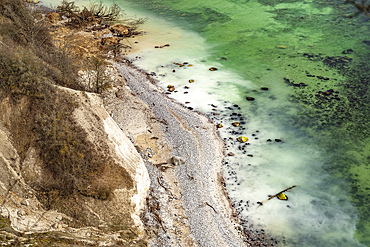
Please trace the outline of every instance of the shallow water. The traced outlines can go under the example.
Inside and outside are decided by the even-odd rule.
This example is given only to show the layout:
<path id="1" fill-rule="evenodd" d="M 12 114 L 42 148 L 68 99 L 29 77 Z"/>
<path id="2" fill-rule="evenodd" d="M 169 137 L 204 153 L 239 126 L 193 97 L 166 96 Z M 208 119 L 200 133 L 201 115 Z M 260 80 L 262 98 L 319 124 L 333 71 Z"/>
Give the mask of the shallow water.
<path id="1" fill-rule="evenodd" d="M 227 144 L 228 150 L 236 155 L 225 158 L 224 172 L 227 182 L 227 188 L 241 216 L 257 229 L 261 228 L 279 241 L 279 246 L 370 246 L 370 218 L 368 206 L 370 185 L 369 180 L 370 147 L 369 130 L 369 43 L 369 19 L 363 15 L 352 18 L 343 17 L 355 12 L 354 7 L 330 1 L 251 1 L 232 0 L 204 1 L 154 1 L 146 0 L 124 1 L 116 1 L 129 14 L 136 13 L 138 17 L 148 17 L 148 21 L 141 28 L 147 32 L 146 36 L 136 38 L 140 50 L 128 55 L 136 65 L 153 74 L 161 86 L 174 85 L 177 91 L 169 96 L 212 117 L 216 124 L 222 123 L 223 127 L 219 129 Z M 282 201 L 275 198 L 258 207 L 257 203 L 293 185 L 298 186 L 286 192 L 289 201 Z M 236 142 L 238 136 L 249 137 L 248 145 Z M 231 126 L 236 121 L 241 123 L 239 127 Z M 247 101 L 245 97 L 254 97 L 255 101 Z M 209 67 L 217 67 L 218 71 L 210 71 Z M 269 90 L 260 90 L 265 86 Z"/>

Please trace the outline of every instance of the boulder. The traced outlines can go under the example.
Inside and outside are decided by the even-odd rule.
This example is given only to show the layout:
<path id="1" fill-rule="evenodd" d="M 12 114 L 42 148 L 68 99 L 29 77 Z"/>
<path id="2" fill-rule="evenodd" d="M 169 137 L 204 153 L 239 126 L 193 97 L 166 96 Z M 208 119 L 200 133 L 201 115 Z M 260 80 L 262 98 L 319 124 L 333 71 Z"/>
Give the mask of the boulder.
<path id="1" fill-rule="evenodd" d="M 248 138 L 243 136 L 239 137 L 238 136 L 237 140 L 242 143 L 249 141 L 248 140 Z"/>
<path id="2" fill-rule="evenodd" d="M 177 156 L 173 156 L 171 159 L 171 163 L 175 166 L 176 166 L 180 165 L 185 164 L 185 159 L 181 157 Z"/>
<path id="3" fill-rule="evenodd" d="M 234 122 L 231 124 L 235 127 L 237 127 L 241 124 L 238 122 Z"/>
<path id="4" fill-rule="evenodd" d="M 117 37 L 103 37 L 101 40 L 101 45 L 105 46 L 118 45 L 119 43 L 119 38 Z"/>
<path id="5" fill-rule="evenodd" d="M 63 19 L 61 17 L 58 13 L 52 12 L 53 13 L 48 13 L 47 16 L 48 20 L 53 24 L 55 24 Z"/>
<path id="6" fill-rule="evenodd" d="M 116 24 L 118 25 L 114 25 L 109 28 L 109 30 L 117 36 L 119 37 L 128 36 L 129 36 L 130 32 L 128 28 L 125 26 L 121 24 Z"/>

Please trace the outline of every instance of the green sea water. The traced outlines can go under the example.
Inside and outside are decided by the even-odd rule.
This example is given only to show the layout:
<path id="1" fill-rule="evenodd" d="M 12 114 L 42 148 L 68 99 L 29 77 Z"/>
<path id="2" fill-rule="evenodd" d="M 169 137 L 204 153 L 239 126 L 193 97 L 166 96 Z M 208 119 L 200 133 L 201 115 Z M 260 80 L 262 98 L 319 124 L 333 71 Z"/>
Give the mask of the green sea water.
<path id="1" fill-rule="evenodd" d="M 246 118 L 245 129 L 241 131 L 251 139 L 246 154 L 239 152 L 234 144 L 227 142 L 237 157 L 227 160 L 230 165 L 225 168 L 225 177 L 229 177 L 228 190 L 235 201 L 262 201 L 268 196 L 293 185 L 298 185 L 288 193 L 289 199 L 286 205 L 277 200 L 272 200 L 262 207 L 251 206 L 241 212 L 241 216 L 262 227 L 277 239 L 284 239 L 279 246 L 370 246 L 370 166 L 369 108 L 370 56 L 370 18 L 363 14 L 349 18 L 357 9 L 340 1 L 271 1 L 220 0 L 208 1 L 142 0 L 108 1 L 104 3 L 117 3 L 131 15 L 135 12 L 138 17 L 148 17 L 148 21 L 143 27 L 150 39 L 137 44 L 150 47 L 131 57 L 142 56 L 135 63 L 144 69 L 164 75 L 160 79 L 163 87 L 170 83 L 180 87 L 188 84 L 188 79 L 195 79 L 197 90 L 186 95 L 173 96 L 181 102 L 190 101 L 195 103 L 191 106 L 206 113 L 211 113 L 210 102 L 219 105 L 236 104 L 241 108 L 237 111 Z M 224 119 L 214 118 L 225 126 L 221 133 L 224 138 L 237 137 L 229 131 L 232 119 L 225 115 Z M 192 62 L 195 67 L 184 70 L 173 66 L 173 62 Z M 266 139 L 280 138 L 285 142 L 281 145 L 267 143 Z M 168 49 L 155 49 L 153 45 L 162 45 L 167 43 L 171 45 Z M 220 69 L 212 73 L 207 70 L 212 65 Z M 256 98 L 253 102 L 246 101 L 247 96 Z M 268 87 L 267 91 L 261 90 L 261 86 Z M 171 73 L 171 69 L 177 69 L 176 74 Z M 87 4 L 77 0 L 76 4 Z"/>
<path id="2" fill-rule="evenodd" d="M 203 59 L 210 63 L 216 62 L 245 79 L 252 82 L 252 86 L 235 81 L 231 78 L 219 86 L 218 94 L 224 99 L 240 105 L 245 105 L 245 96 L 255 96 L 259 101 L 257 107 L 245 106 L 245 110 L 256 111 L 253 117 L 260 117 L 265 121 L 273 121 L 284 129 L 290 129 L 291 138 L 299 140 L 297 145 L 308 145 L 290 156 L 302 155 L 306 160 L 300 168 L 302 173 L 320 159 L 318 167 L 323 180 L 312 186 L 312 195 L 319 194 L 321 189 L 333 191 L 333 211 L 337 207 L 347 207 L 351 219 L 356 218 L 354 238 L 370 247 L 370 214 L 369 210 L 370 190 L 369 88 L 370 34 L 370 18 L 362 14 L 352 18 L 347 17 L 357 12 L 353 5 L 344 5 L 342 1 L 239 1 L 235 0 L 203 1 L 179 1 L 169 0 L 153 1 L 137 0 L 131 2 L 133 7 L 153 13 L 180 27 L 198 34 L 205 40 L 208 47 L 209 56 Z M 316 242 L 307 241 L 305 245 L 328 246 L 350 246 L 355 243 L 344 242 L 338 243 L 327 240 L 327 245 L 319 236 Z M 261 86 L 269 87 L 271 93 L 263 95 L 257 90 Z M 311 146 L 320 151 L 319 155 L 307 155 Z M 281 169 L 277 169 L 277 173 L 288 173 L 286 165 L 281 165 Z M 301 247 L 305 242 L 302 237 L 296 244 Z M 342 217 L 334 213 L 326 219 Z M 273 115 L 269 120 L 265 114 Z M 230 87 L 235 92 L 230 94 Z M 270 100 L 271 96 L 278 100 Z M 282 157 L 285 151 L 281 149 Z"/>

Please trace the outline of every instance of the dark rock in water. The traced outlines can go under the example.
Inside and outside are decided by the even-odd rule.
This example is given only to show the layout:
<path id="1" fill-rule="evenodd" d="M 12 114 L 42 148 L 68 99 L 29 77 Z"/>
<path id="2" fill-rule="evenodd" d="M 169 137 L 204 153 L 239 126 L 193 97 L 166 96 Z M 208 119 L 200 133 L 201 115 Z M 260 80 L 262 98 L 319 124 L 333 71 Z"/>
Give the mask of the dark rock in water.
<path id="1" fill-rule="evenodd" d="M 362 42 L 366 44 L 366 45 L 370 45 L 370 40 L 365 40 Z"/>
<path id="2" fill-rule="evenodd" d="M 344 54 L 349 54 L 353 52 L 353 50 L 352 49 L 349 49 L 345 50 L 341 53 Z"/>
<path id="3" fill-rule="evenodd" d="M 246 100 L 249 101 L 254 101 L 256 99 L 252 97 L 246 97 Z"/>
<path id="4" fill-rule="evenodd" d="M 272 140 L 270 139 L 268 139 L 267 142 L 272 142 Z"/>
<path id="5" fill-rule="evenodd" d="M 189 110 L 193 110 L 193 108 L 191 107 L 187 107 Z"/>
<path id="6" fill-rule="evenodd" d="M 227 154 L 229 155 L 227 156 L 234 156 L 235 154 L 231 152 Z"/>
<path id="7" fill-rule="evenodd" d="M 275 142 L 282 142 L 282 140 L 280 139 L 275 139 Z"/>
<path id="8" fill-rule="evenodd" d="M 265 90 L 266 91 L 270 89 L 267 87 L 261 87 L 261 90 Z"/>

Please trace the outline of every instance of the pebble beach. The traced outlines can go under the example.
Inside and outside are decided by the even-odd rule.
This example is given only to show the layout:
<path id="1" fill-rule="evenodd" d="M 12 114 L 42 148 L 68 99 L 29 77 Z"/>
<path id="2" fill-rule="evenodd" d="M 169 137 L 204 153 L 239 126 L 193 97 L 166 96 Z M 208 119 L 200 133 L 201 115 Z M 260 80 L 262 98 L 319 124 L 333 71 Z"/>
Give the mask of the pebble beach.
<path id="1" fill-rule="evenodd" d="M 135 97 L 143 102 L 151 111 L 151 119 L 160 126 L 152 139 L 160 140 L 167 148 L 154 148 L 155 144 L 147 145 L 145 149 L 138 149 L 146 164 L 151 180 L 146 212 L 142 214 L 142 219 L 148 229 L 151 246 L 273 246 L 272 240 L 267 240 L 263 233 L 247 227 L 237 216 L 232 203 L 227 195 L 221 169 L 222 163 L 225 156 L 225 145 L 219 134 L 216 125 L 208 117 L 185 106 L 168 97 L 165 91 L 157 86 L 155 81 L 148 76 L 146 72 L 136 68 L 124 60 L 123 62 L 114 64 L 126 82 L 126 86 Z M 114 113 L 114 117 L 117 123 L 123 122 L 124 114 Z M 154 159 L 155 153 L 161 153 L 162 157 L 160 161 Z M 181 160 L 179 162 L 173 162 L 174 157 Z M 138 124 L 142 121 L 135 115 Z M 153 135 L 153 129 L 148 131 Z"/>

